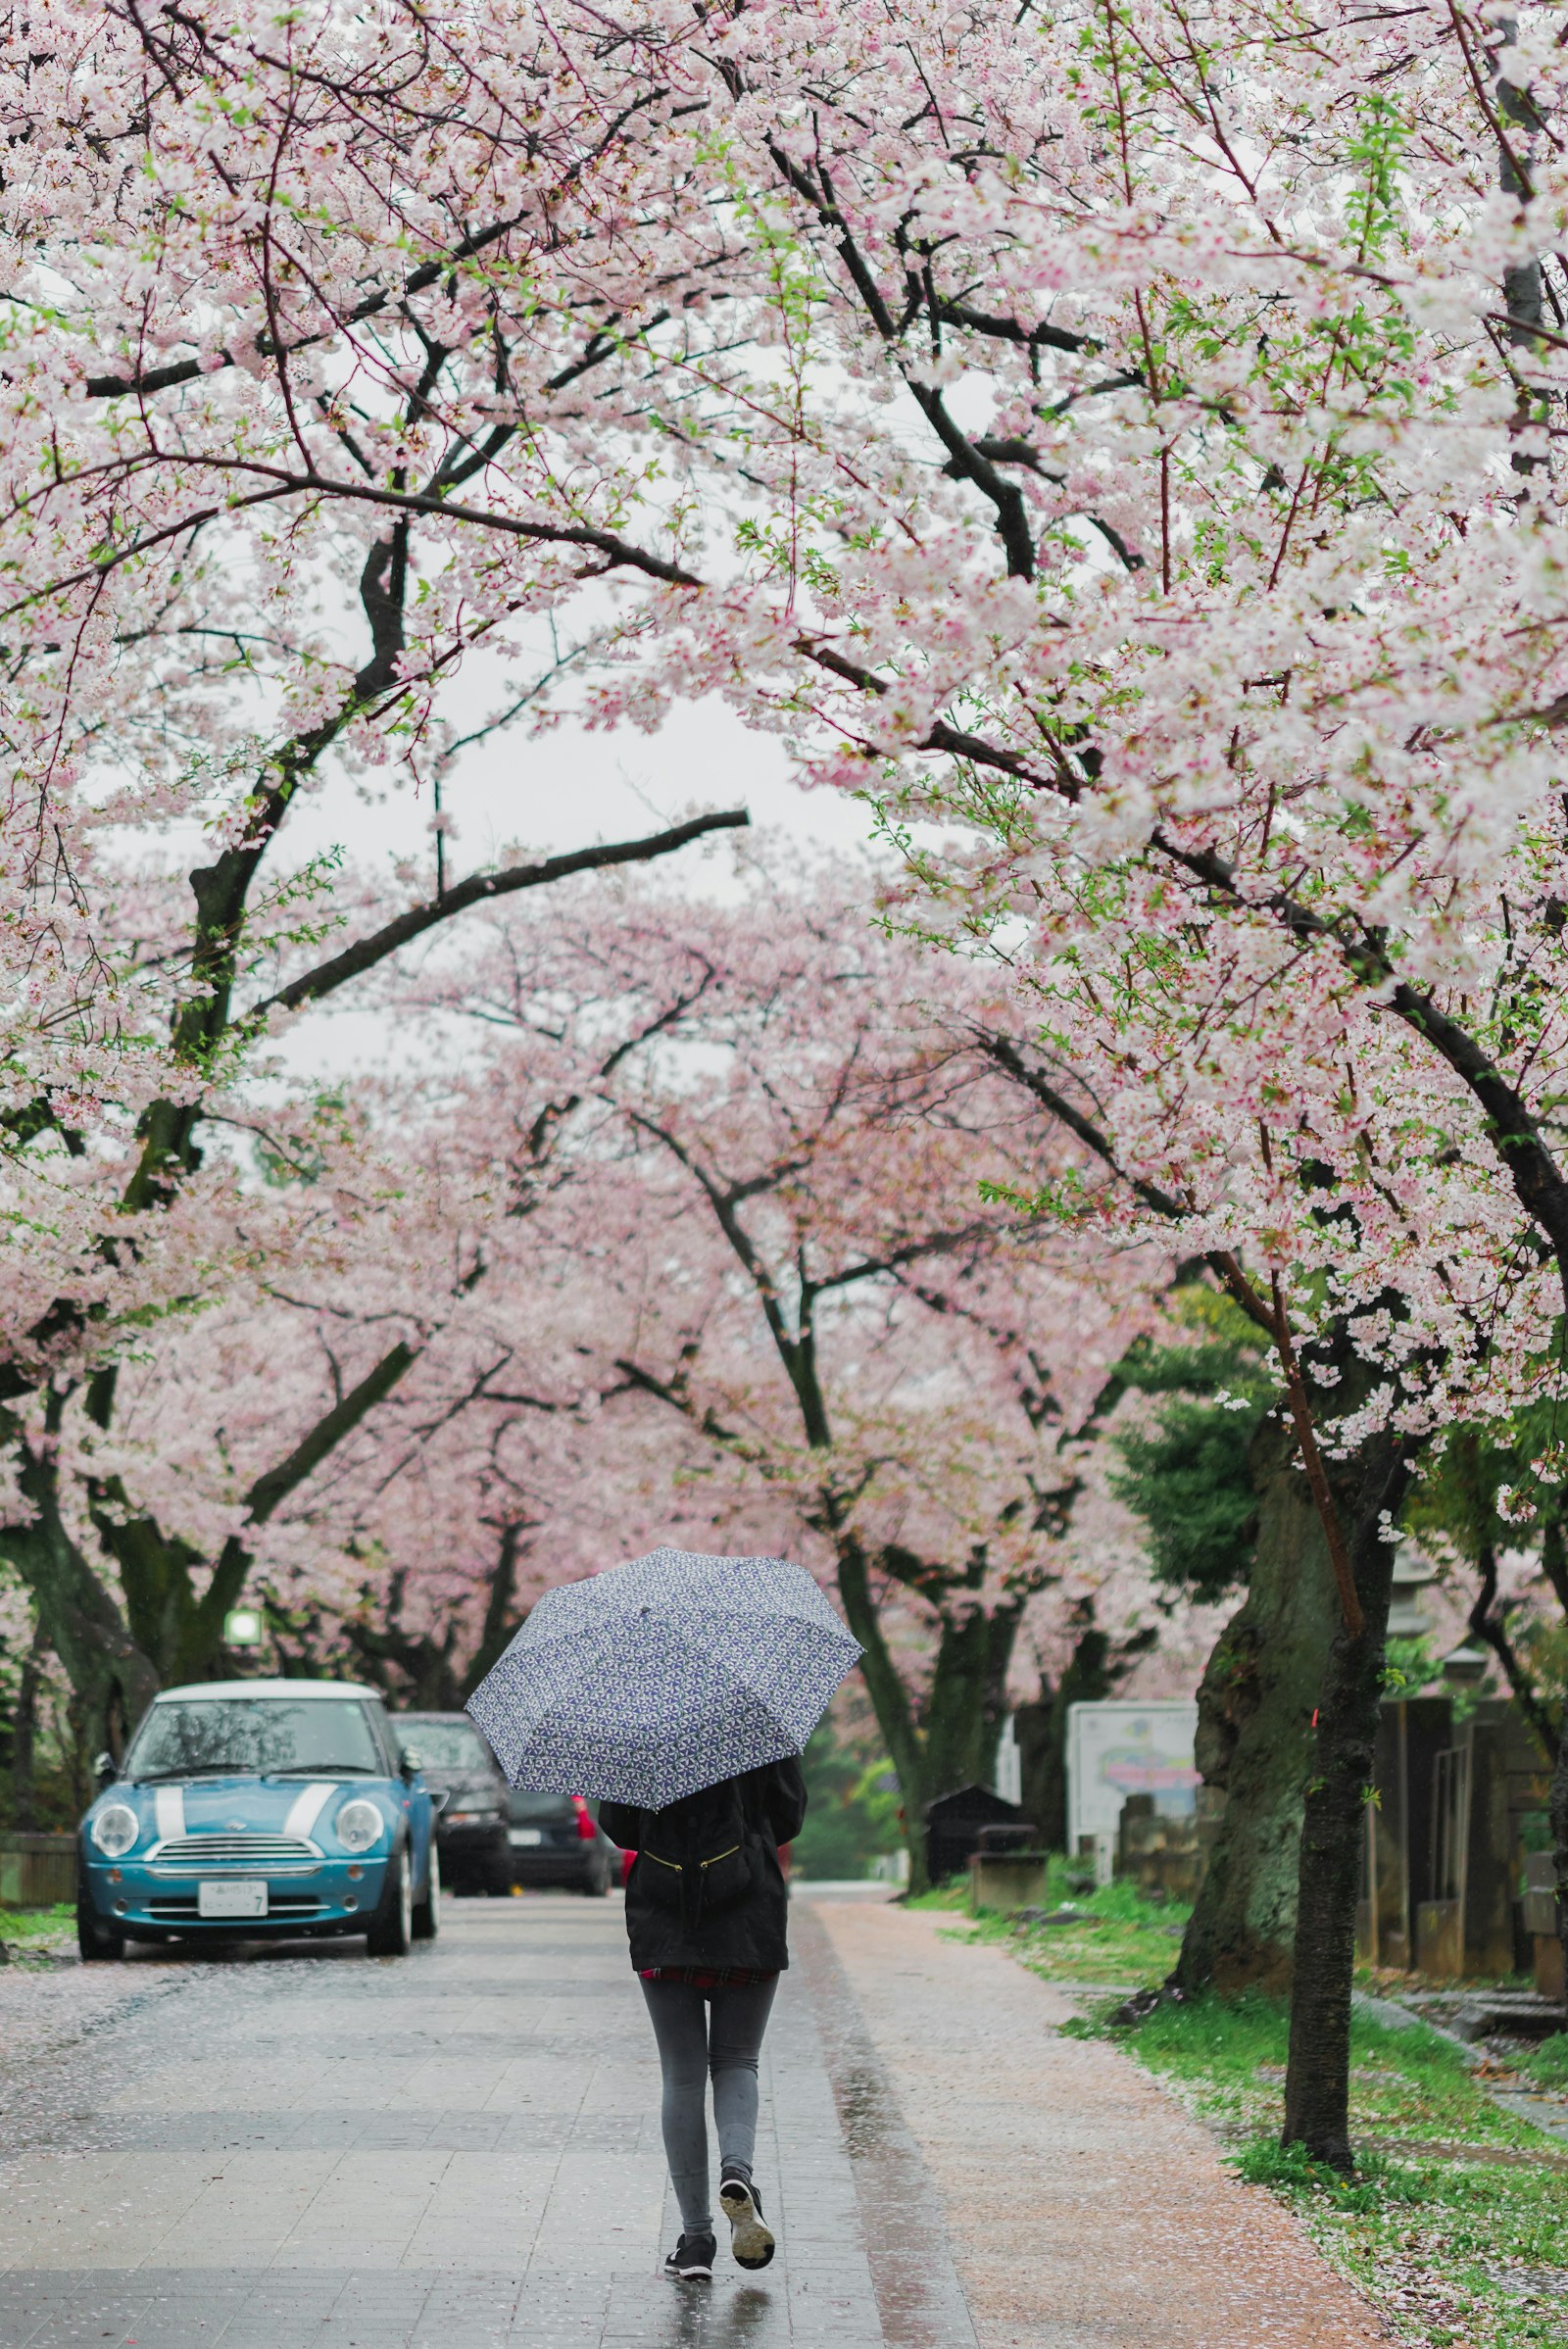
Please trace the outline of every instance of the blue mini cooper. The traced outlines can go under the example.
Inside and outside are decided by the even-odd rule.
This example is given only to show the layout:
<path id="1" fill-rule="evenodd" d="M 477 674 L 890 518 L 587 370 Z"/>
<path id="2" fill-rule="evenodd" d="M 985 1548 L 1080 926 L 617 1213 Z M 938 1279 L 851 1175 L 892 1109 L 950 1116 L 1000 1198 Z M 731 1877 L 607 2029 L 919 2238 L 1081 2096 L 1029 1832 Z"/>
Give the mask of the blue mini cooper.
<path id="1" fill-rule="evenodd" d="M 173 1687 L 154 1699 L 113 1779 L 85 1815 L 79 1833 L 77 1919 L 79 1949 L 85 1959 L 119 1959 L 126 1941 L 363 1933 L 371 1956 L 404 1955 L 415 1938 L 432 1938 L 438 1930 L 439 1881 L 432 1798 L 421 1778 L 417 1751 L 402 1747 L 377 1693 L 353 1683 L 277 1679 Z"/>

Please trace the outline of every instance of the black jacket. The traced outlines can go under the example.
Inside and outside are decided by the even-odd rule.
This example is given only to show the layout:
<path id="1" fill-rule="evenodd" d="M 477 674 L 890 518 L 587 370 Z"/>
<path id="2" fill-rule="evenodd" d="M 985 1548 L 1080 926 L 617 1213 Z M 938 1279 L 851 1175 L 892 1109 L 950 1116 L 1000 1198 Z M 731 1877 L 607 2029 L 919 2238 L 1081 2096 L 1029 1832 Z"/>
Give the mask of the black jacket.
<path id="1" fill-rule="evenodd" d="M 787 1969 L 787 1896 L 777 1849 L 798 1834 L 807 1810 L 807 1792 L 799 1760 L 791 1757 L 757 1768 L 735 1780 L 755 1856 L 755 1879 L 745 1898 L 687 1931 L 678 1911 L 656 1905 L 639 1880 L 650 1863 L 638 1857 L 626 1886 L 626 1918 L 632 1965 L 639 1970 L 661 1966 L 737 1967 L 769 1972 Z M 600 1827 L 622 1848 L 642 1852 L 645 1835 L 654 1849 L 680 1847 L 720 1789 L 710 1789 L 654 1813 L 608 1801 L 599 1806 Z"/>

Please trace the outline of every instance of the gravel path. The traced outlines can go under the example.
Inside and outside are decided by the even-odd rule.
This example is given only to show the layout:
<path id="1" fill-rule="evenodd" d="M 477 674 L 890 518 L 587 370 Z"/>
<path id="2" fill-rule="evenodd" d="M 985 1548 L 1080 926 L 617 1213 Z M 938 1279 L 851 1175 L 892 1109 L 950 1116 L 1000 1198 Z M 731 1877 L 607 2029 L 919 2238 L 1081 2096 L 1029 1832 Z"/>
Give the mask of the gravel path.
<path id="1" fill-rule="evenodd" d="M 979 2349 L 1360 2349 L 1388 2338 L 1360 2297 L 1328 2270 L 1286 2211 L 1262 2190 L 1243 2186 L 1221 2164 L 1211 2138 L 1117 2048 L 1058 2035 L 1075 2007 L 995 1946 L 944 1939 L 942 1915 L 853 1903 L 820 1904 L 816 1914 L 876 2049 L 887 2083 L 938 2192 Z"/>

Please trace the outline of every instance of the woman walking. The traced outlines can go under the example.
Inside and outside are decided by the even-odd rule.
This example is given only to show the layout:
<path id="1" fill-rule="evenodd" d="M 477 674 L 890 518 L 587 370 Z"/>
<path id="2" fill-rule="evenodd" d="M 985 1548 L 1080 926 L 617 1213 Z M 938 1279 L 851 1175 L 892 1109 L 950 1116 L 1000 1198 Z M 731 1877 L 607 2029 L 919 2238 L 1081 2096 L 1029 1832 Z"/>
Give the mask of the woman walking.
<path id="1" fill-rule="evenodd" d="M 707 2090 L 710 2078 L 720 2161 L 718 2202 L 730 2225 L 732 2254 L 743 2269 L 764 2269 L 774 2256 L 774 2240 L 753 2174 L 758 2120 L 760 2052 L 781 1972 L 787 1968 L 787 1893 L 777 1851 L 800 1832 L 808 1800 L 800 1762 L 791 1757 L 772 1761 L 652 1811 L 610 1800 L 600 1805 L 600 1825 L 614 1841 L 637 1854 L 626 1888 L 626 1917 L 632 1966 L 640 1976 L 662 2066 L 662 2138 L 680 2212 L 682 2233 L 664 2268 L 675 2278 L 710 2278 L 716 2246 L 710 2193 Z"/>
<path id="2" fill-rule="evenodd" d="M 490 1740 L 512 1786 L 598 1796 L 603 1830 L 635 1857 L 625 1897 L 632 1965 L 641 1976 L 662 2068 L 662 2133 L 683 2228 L 665 2271 L 678 2277 L 710 2277 L 715 2252 L 705 2108 L 710 2076 L 720 2153 L 719 2204 L 730 2224 L 733 2255 L 744 2269 L 765 2268 L 775 2248 L 754 2178 L 760 2049 L 786 1953 L 787 1896 L 777 1851 L 800 1831 L 808 1801 L 798 1754 L 861 1650 L 804 1568 L 776 1557 L 731 1557 L 666 1548 L 545 1592 L 466 1708 Z"/>

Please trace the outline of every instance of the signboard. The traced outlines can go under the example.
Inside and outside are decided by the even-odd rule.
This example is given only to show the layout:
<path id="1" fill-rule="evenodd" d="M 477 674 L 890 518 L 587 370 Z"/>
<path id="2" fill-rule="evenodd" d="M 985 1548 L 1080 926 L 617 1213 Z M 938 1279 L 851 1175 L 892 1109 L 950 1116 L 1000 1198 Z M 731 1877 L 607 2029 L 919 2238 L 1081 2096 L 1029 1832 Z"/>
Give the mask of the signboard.
<path id="1" fill-rule="evenodd" d="M 1193 1760 L 1199 1707 L 1193 1699 L 1145 1703 L 1117 1700 L 1075 1704 L 1069 1708 L 1067 1744 L 1068 1848 L 1076 1854 L 1082 1835 L 1114 1837 L 1124 1798 L 1133 1793 L 1151 1793 L 1161 1816 L 1192 1814 L 1200 1777 Z"/>

